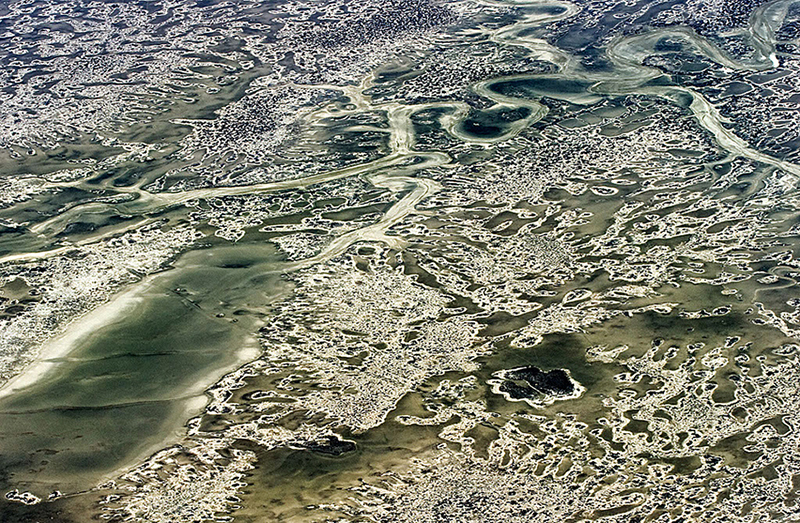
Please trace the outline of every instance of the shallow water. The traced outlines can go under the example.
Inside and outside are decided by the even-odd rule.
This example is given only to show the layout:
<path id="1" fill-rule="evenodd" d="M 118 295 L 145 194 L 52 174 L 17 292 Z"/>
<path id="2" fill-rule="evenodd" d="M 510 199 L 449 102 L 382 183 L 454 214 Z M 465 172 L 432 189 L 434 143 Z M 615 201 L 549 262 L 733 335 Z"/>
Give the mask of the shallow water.
<path id="1" fill-rule="evenodd" d="M 37 1 L 0 6 L 0 89 L 0 493 L 0 520 L 84 522 L 101 517 L 115 521 L 529 521 L 531 517 L 572 521 L 738 521 L 798 519 L 796 445 L 800 304 L 797 295 L 800 57 L 800 3 L 792 0 L 757 2 L 561 0 L 336 2 L 108 2 L 87 6 Z"/>
<path id="2" fill-rule="evenodd" d="M 95 324 L 92 314 L 78 321 L 94 322 L 79 338 L 51 341 L 51 345 L 68 344 L 60 357 L 47 358 L 49 347 L 44 347 L 44 359 L 9 385 L 14 389 L 0 401 L 4 467 L 7 475 L 5 487 L 18 486 L 45 495 L 53 491 L 74 492 L 92 488 L 121 467 L 130 466 L 181 435 L 185 420 L 202 410 L 207 400 L 204 390 L 237 365 L 253 359 L 259 352 L 254 336 L 270 303 L 286 291 L 286 283 L 268 273 L 278 262 L 274 247 L 242 243 L 198 249 L 179 258 L 171 271 L 151 277 L 115 297 L 104 307 L 102 324 Z"/>

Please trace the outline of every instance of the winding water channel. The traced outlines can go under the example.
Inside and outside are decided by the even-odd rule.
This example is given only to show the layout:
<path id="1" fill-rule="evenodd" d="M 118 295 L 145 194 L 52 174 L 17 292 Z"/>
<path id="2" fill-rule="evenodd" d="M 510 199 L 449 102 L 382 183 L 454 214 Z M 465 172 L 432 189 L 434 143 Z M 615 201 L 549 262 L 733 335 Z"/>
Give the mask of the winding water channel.
<path id="1" fill-rule="evenodd" d="M 800 517 L 796 503 L 800 309 L 797 293 L 800 151 L 800 1 L 752 3 L 642 0 L 638 2 L 535 0 L 491 1 L 337 2 L 106 2 L 96 5 L 31 1 L 0 4 L 3 119 L 0 129 L 0 488 L 0 519 L 12 521 L 214 521 L 529 521 L 531 516 L 577 521 L 749 521 Z"/>

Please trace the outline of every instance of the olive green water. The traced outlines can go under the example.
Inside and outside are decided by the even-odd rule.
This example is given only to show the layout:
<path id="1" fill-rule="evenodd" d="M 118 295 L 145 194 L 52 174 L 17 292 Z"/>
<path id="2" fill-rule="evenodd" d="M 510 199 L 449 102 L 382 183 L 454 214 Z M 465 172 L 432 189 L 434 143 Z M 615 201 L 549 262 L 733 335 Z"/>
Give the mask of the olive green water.
<path id="1" fill-rule="evenodd" d="M 270 303 L 286 292 L 286 285 L 278 276 L 268 274 L 276 268 L 276 252 L 270 245 L 240 243 L 235 246 L 211 246 L 181 256 L 170 271 L 149 278 L 111 299 L 103 323 L 74 341 L 66 356 L 44 360 L 47 365 L 35 382 L 1 399 L 3 459 L 8 485 L 20 485 L 39 492 L 87 490 L 122 467 L 128 466 L 180 437 L 185 420 L 202 410 L 206 402 L 205 389 L 232 368 L 253 358 L 259 352 L 254 336 Z"/>
<path id="2" fill-rule="evenodd" d="M 561 0 L 334 2 L 106 2 L 84 6 L 58 2 L 0 5 L 0 89 L 0 423 L 0 521 L 21 521 L 293 521 L 701 521 L 705 522 L 798 520 L 800 302 L 798 295 L 800 136 L 800 2 L 708 2 L 669 0 L 566 2 Z"/>

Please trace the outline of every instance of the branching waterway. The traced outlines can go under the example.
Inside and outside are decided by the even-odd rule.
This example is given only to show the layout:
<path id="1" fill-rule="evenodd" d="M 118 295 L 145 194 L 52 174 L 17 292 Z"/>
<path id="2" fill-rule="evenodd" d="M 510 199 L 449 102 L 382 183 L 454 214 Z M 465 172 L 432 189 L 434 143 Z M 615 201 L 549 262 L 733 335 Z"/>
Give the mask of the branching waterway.
<path id="1" fill-rule="evenodd" d="M 332 521 L 758 521 L 798 519 L 800 395 L 800 1 L 716 0 L 367 0 L 199 2 L 15 0 L 0 5 L 0 520 L 77 522 Z"/>

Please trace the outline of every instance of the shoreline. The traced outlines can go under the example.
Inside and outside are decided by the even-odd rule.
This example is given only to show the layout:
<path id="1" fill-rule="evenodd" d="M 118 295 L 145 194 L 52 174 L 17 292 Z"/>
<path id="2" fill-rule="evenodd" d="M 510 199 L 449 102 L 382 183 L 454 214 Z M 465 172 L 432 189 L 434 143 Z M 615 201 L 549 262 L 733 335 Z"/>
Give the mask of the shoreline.
<path id="1" fill-rule="evenodd" d="M 68 355 L 75 351 L 80 343 L 85 341 L 89 338 L 98 330 L 109 325 L 124 312 L 132 309 L 145 300 L 140 296 L 153 286 L 151 280 L 163 273 L 157 273 L 148 276 L 136 283 L 132 287 L 122 290 L 111 296 L 109 300 L 77 317 L 65 327 L 63 331 L 41 345 L 32 361 L 22 369 L 20 373 L 13 377 L 0 387 L 0 400 L 29 387 L 35 384 L 59 366 Z"/>

